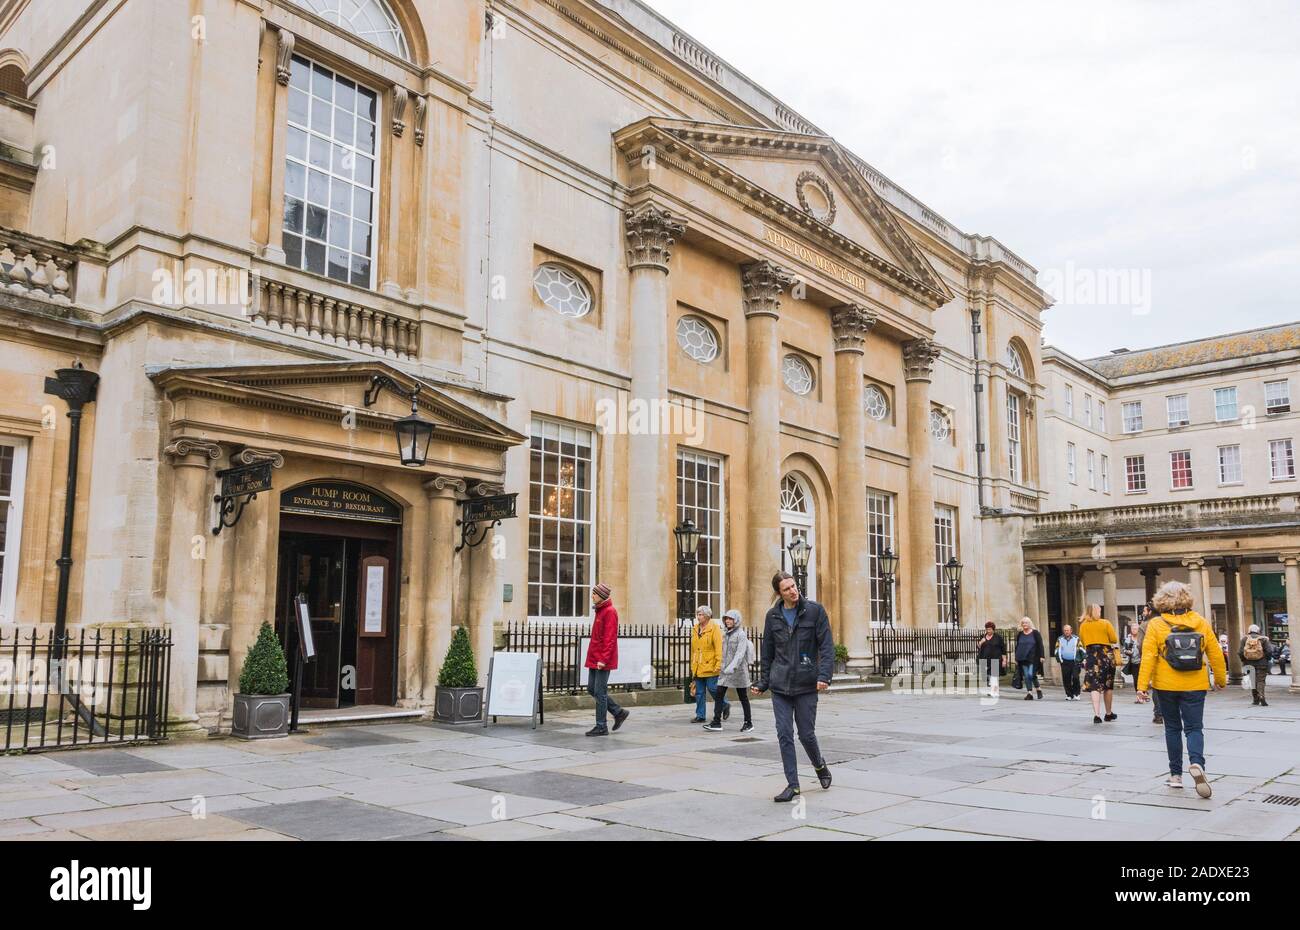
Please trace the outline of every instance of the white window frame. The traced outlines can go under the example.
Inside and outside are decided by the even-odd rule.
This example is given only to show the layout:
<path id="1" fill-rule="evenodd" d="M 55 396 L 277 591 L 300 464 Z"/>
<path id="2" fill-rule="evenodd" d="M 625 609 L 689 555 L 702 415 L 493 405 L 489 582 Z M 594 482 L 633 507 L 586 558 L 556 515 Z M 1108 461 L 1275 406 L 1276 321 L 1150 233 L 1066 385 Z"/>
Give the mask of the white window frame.
<path id="1" fill-rule="evenodd" d="M 1100 457 L 1100 461 L 1102 485 L 1102 492 L 1106 494 L 1111 494 L 1109 474 L 1109 456 L 1103 453 Z"/>
<path id="2" fill-rule="evenodd" d="M 562 615 L 549 616 L 531 613 L 531 589 L 533 584 L 530 567 L 526 566 L 526 596 L 525 609 L 530 623 L 559 623 L 590 622 L 591 616 L 588 600 L 582 596 L 582 588 L 590 589 L 598 576 L 596 535 L 598 527 L 598 502 L 599 432 L 592 428 L 540 414 L 533 414 L 530 421 L 529 442 L 530 470 L 528 548 L 529 560 L 534 550 L 531 539 L 531 523 L 534 518 L 540 519 L 545 515 L 533 513 L 531 503 L 531 440 L 538 426 L 554 426 L 560 430 L 571 429 L 589 434 L 590 509 L 587 519 L 580 522 L 575 516 L 571 522 L 588 524 L 586 551 L 573 554 L 586 554 L 590 577 L 576 580 L 573 615 Z M 546 549 L 537 549 L 539 555 Z"/>
<path id="3" fill-rule="evenodd" d="M 22 520 L 25 501 L 25 488 L 28 453 L 28 441 L 24 438 L 0 435 L 0 445 L 14 449 L 10 493 L 5 499 L 10 504 L 6 519 L 3 573 L 0 577 L 0 623 L 16 623 L 17 619 L 15 614 L 22 539 Z"/>
<path id="4" fill-rule="evenodd" d="M 1270 462 L 1270 472 L 1271 480 L 1278 481 L 1291 480 L 1296 477 L 1296 471 L 1294 449 L 1292 438 L 1284 438 L 1275 440 L 1270 440 L 1269 444 Z M 1290 466 L 1284 475 L 1278 473 L 1278 453 L 1279 447 L 1283 447 L 1285 451 L 1284 463 Z"/>
<path id="5" fill-rule="evenodd" d="M 1077 484 L 1077 451 L 1074 443 L 1067 443 L 1066 455 L 1067 473 L 1067 480 L 1073 484 Z"/>
<path id="6" fill-rule="evenodd" d="M 1289 385 L 1289 379 L 1264 382 L 1266 414 L 1272 415 L 1290 412 L 1291 408 Z M 1275 397 L 1270 397 L 1270 389 L 1281 388 Z"/>
<path id="7" fill-rule="evenodd" d="M 1216 423 L 1233 422 L 1239 418 L 1239 407 L 1237 390 L 1236 386 L 1214 388 L 1215 418 Z M 1223 409 L 1226 405 L 1221 402 L 1221 397 L 1231 396 L 1231 415 L 1224 415 Z"/>
<path id="8" fill-rule="evenodd" d="M 1147 493 L 1148 487 L 1147 474 L 1145 468 L 1145 454 L 1125 456 L 1125 494 L 1140 494 Z M 1141 487 L 1134 487 L 1135 479 L 1140 479 Z"/>
<path id="9" fill-rule="evenodd" d="M 1143 401 L 1134 401 L 1122 402 L 1121 412 L 1122 416 L 1122 431 L 1126 434 L 1140 433 L 1144 428 L 1144 420 Z"/>
<path id="10" fill-rule="evenodd" d="M 1169 451 L 1170 485 L 1170 491 L 1181 491 L 1192 490 L 1195 486 L 1192 453 L 1191 449 L 1182 449 Z M 1175 476 L 1175 456 L 1181 456 L 1186 455 L 1186 469 L 1188 481 L 1186 485 L 1178 485 Z"/>
<path id="11" fill-rule="evenodd" d="M 1067 418 L 1073 419 L 1074 415 L 1073 390 L 1071 385 L 1067 384 L 1065 387 L 1065 413 Z"/>
<path id="12" fill-rule="evenodd" d="M 1106 421 L 1105 416 L 1106 406 L 1105 402 L 1099 399 L 1097 403 L 1098 429 L 1102 434 L 1106 434 Z"/>
<path id="13" fill-rule="evenodd" d="M 1185 393 L 1166 396 L 1167 416 L 1167 427 L 1171 429 L 1184 427 L 1190 424 L 1190 408 L 1189 395 Z"/>
<path id="14" fill-rule="evenodd" d="M 697 528 L 708 528 L 697 516 L 701 510 L 710 511 L 716 519 L 716 533 L 701 533 L 701 540 L 715 540 L 717 544 L 717 562 L 698 562 L 696 570 L 696 604 L 708 604 L 713 611 L 715 618 L 720 618 L 726 607 L 726 529 L 727 525 L 725 461 L 723 457 L 694 449 L 678 448 L 675 463 L 678 472 L 675 476 L 675 505 L 679 524 L 686 518 L 691 518 Z M 683 492 L 686 479 L 680 473 L 680 464 L 685 461 L 717 468 L 717 508 L 687 507 L 683 502 Z M 702 592 L 698 581 L 700 568 L 708 569 L 716 566 L 718 573 L 718 589 Z M 696 486 L 712 484 L 693 477 L 692 481 Z M 680 580 L 674 583 L 675 594 L 680 595 Z"/>
<path id="15" fill-rule="evenodd" d="M 879 564 L 879 559 L 884 547 L 891 549 L 897 554 L 895 495 L 867 487 L 868 579 L 869 612 L 872 627 L 884 627 L 888 618 L 882 617 L 886 597 Z M 898 617 L 898 579 L 895 577 L 893 594 L 889 599 L 894 620 Z M 873 525 L 882 525 L 885 532 L 877 533 L 872 531 Z"/>
<path id="16" fill-rule="evenodd" d="M 957 530 L 958 526 L 958 513 L 955 507 L 940 504 L 935 506 L 934 524 L 936 579 L 939 614 L 937 620 L 942 623 L 952 623 L 951 619 L 948 615 L 948 609 L 951 596 L 951 587 L 947 580 L 944 568 L 949 558 L 955 557 L 959 559 Z"/>
<path id="17" fill-rule="evenodd" d="M 1091 395 L 1085 392 L 1084 397 L 1084 405 L 1085 425 L 1090 428 L 1093 426 L 1093 400 Z"/>
<path id="18" fill-rule="evenodd" d="M 1218 470 L 1219 482 L 1221 486 L 1242 484 L 1244 480 L 1244 473 L 1242 464 L 1241 447 L 1239 443 L 1217 446 Z M 1234 454 L 1235 461 L 1230 460 L 1224 454 L 1230 451 Z M 1235 475 L 1228 471 L 1229 467 L 1235 467 Z"/>
<path id="19" fill-rule="evenodd" d="M 1007 391 L 1008 454 L 1009 474 L 1010 480 L 1017 483 L 1022 481 L 1021 406 L 1021 400 L 1020 395 L 1012 391 Z"/>
<path id="20" fill-rule="evenodd" d="M 1085 455 L 1089 489 L 1096 491 L 1096 455 L 1095 451 L 1091 449 L 1087 449 Z"/>

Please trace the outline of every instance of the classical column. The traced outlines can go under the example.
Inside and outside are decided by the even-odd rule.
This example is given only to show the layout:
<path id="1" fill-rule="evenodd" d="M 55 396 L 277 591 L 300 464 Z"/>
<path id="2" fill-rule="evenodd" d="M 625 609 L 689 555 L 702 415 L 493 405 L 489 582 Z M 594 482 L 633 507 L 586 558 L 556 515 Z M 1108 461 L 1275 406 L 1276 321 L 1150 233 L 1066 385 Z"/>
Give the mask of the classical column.
<path id="1" fill-rule="evenodd" d="M 426 502 L 425 506 L 415 505 L 409 509 L 409 529 L 411 544 L 409 550 L 403 552 L 403 560 L 409 568 L 409 579 L 407 621 L 402 630 L 403 639 L 400 646 L 402 683 L 399 702 L 402 707 L 420 707 L 423 696 L 426 620 L 426 605 L 425 586 L 427 580 L 432 538 L 430 530 L 430 505 Z"/>
<path id="2" fill-rule="evenodd" d="M 646 429 L 633 432 L 628 438 L 628 587 L 625 620 L 634 623 L 659 623 L 669 621 L 675 605 L 675 584 L 670 573 L 671 531 L 675 524 L 675 502 L 672 495 L 674 449 L 665 429 Z M 630 280 L 631 402 L 646 404 L 651 409 L 661 409 L 667 402 L 668 331 L 670 314 L 669 263 L 675 239 L 684 233 L 685 221 L 650 202 L 627 211 L 624 219 Z"/>
<path id="3" fill-rule="evenodd" d="M 1279 554 L 1279 559 L 1284 565 L 1285 588 L 1288 617 L 1289 641 L 1292 659 L 1290 693 L 1300 694 L 1300 673 L 1296 672 L 1295 660 L 1300 654 L 1300 551 Z"/>
<path id="4" fill-rule="evenodd" d="M 747 483 L 748 563 L 746 575 L 748 618 L 751 623 L 760 624 L 774 597 L 771 587 L 772 574 L 780 568 L 780 364 L 778 326 L 781 292 L 793 282 L 793 275 L 771 261 L 758 261 L 741 267 L 746 323 L 749 418 L 747 458 Z"/>
<path id="5" fill-rule="evenodd" d="M 175 470 L 172 493 L 172 506 L 163 610 L 164 623 L 171 629 L 172 645 L 171 656 L 169 729 L 172 734 L 197 729 L 197 679 L 203 584 L 203 555 L 211 527 L 208 523 L 211 512 L 212 489 L 208 480 L 211 464 L 222 455 L 220 445 L 201 439 L 179 438 L 163 449 Z"/>
<path id="6" fill-rule="evenodd" d="M 1025 612 L 1033 621 L 1036 628 L 1042 630 L 1046 621 L 1039 604 L 1037 579 L 1042 574 L 1042 570 L 1039 566 L 1026 564 L 1024 570 L 1023 596 Z"/>
<path id="7" fill-rule="evenodd" d="M 866 515 L 865 412 L 863 369 L 866 336 L 877 317 L 859 305 L 843 305 L 832 310 L 831 319 L 836 357 L 836 409 L 839 432 L 838 463 L 838 567 L 839 609 L 842 639 L 849 651 L 849 668 L 867 668 L 870 663 L 869 641 L 870 637 L 869 546 Z"/>
<path id="8" fill-rule="evenodd" d="M 1182 565 L 1188 569 L 1189 579 L 1189 585 L 1193 602 L 1193 610 L 1209 619 L 1209 612 L 1206 606 L 1208 600 L 1204 588 L 1204 576 L 1202 570 L 1204 563 L 1204 559 L 1200 557 L 1182 558 Z"/>
<path id="9" fill-rule="evenodd" d="M 1040 566 L 1036 576 L 1036 589 L 1038 614 L 1041 619 L 1041 624 L 1049 624 L 1051 620 L 1048 599 L 1048 566 Z M 1063 620 L 1077 626 L 1067 615 Z"/>
<path id="10" fill-rule="evenodd" d="M 1123 631 L 1120 627 L 1118 613 L 1117 590 L 1117 580 L 1115 574 L 1117 563 L 1113 562 L 1098 563 L 1098 568 L 1103 574 L 1103 615 L 1113 623 L 1122 637 Z"/>
<path id="11" fill-rule="evenodd" d="M 1203 564 L 1201 569 L 1204 604 L 1204 610 L 1203 614 L 1213 627 L 1213 616 L 1212 573 L 1209 564 Z"/>
<path id="12" fill-rule="evenodd" d="M 930 386 L 934 364 L 941 351 L 931 339 L 917 339 L 902 345 L 906 385 L 909 465 L 908 470 L 908 540 L 907 563 L 913 610 L 908 625 L 916 628 L 938 625 L 937 583 L 933 554 L 935 550 L 934 522 L 935 516 L 930 419 Z"/>
<path id="13" fill-rule="evenodd" d="M 1150 602 L 1153 599 L 1158 587 L 1158 580 L 1160 573 L 1159 568 L 1149 567 L 1141 569 L 1141 573 L 1144 579 L 1145 595 L 1146 602 Z"/>
<path id="14" fill-rule="evenodd" d="M 1239 684 L 1242 677 L 1242 667 L 1238 652 L 1242 634 L 1241 621 L 1241 609 L 1239 580 L 1240 558 L 1230 556 L 1224 558 L 1222 571 L 1224 580 L 1225 616 L 1228 638 L 1228 654 L 1229 684 Z"/>
<path id="15" fill-rule="evenodd" d="M 488 528 L 479 544 L 470 550 L 468 605 L 469 631 L 481 683 L 485 682 L 494 643 L 494 630 L 501 613 L 501 590 L 497 572 L 499 563 L 495 550 L 496 534 L 494 529 Z M 504 489 L 500 484 L 481 482 L 470 488 L 470 494 L 477 496 L 488 496 L 501 493 Z"/>
<path id="16" fill-rule="evenodd" d="M 454 593 L 453 560 L 458 537 L 455 526 L 457 495 L 465 492 L 466 484 L 463 480 L 439 474 L 424 483 L 429 500 L 429 511 L 424 616 L 423 703 L 430 706 L 434 701 L 438 675 L 450 644 Z"/>
<path id="17" fill-rule="evenodd" d="M 232 616 L 228 662 L 230 691 L 233 695 L 247 651 L 255 641 L 264 619 L 274 622 L 273 613 L 276 607 L 276 581 L 278 572 L 272 519 L 277 498 L 271 494 L 263 494 L 246 508 L 237 527 L 222 532 L 232 534 L 234 566 L 239 580 L 230 593 L 232 600 Z M 282 468 L 284 457 L 274 451 L 246 448 L 231 457 L 231 466 L 248 465 L 269 461 L 274 469 Z"/>

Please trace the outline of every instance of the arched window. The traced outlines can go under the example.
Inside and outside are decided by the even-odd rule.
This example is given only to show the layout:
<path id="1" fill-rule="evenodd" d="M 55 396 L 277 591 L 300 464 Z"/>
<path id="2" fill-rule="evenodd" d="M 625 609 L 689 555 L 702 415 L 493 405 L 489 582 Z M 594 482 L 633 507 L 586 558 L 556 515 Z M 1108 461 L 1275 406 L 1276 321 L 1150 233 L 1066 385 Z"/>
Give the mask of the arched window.
<path id="1" fill-rule="evenodd" d="M 397 18 L 387 0 L 292 0 L 298 5 L 314 13 L 329 22 L 338 25 L 362 39 L 409 61 L 411 56 L 407 39 Z"/>
<path id="2" fill-rule="evenodd" d="M 805 482 L 800 476 L 790 473 L 783 478 L 780 489 L 781 531 L 781 570 L 793 572 L 793 566 L 789 553 L 789 546 L 798 538 L 804 539 L 811 548 L 807 568 L 806 598 L 816 598 L 816 559 L 815 522 L 816 516 L 811 495 Z"/>
<path id="3" fill-rule="evenodd" d="M 0 67 L 0 91 L 18 97 L 27 98 L 27 90 L 25 78 L 22 68 L 12 63 Z"/>
<path id="4" fill-rule="evenodd" d="M 1009 370 L 1014 375 L 1021 378 L 1026 378 L 1026 368 L 1025 361 L 1020 351 L 1014 343 L 1008 343 L 1006 351 L 1006 363 Z"/>

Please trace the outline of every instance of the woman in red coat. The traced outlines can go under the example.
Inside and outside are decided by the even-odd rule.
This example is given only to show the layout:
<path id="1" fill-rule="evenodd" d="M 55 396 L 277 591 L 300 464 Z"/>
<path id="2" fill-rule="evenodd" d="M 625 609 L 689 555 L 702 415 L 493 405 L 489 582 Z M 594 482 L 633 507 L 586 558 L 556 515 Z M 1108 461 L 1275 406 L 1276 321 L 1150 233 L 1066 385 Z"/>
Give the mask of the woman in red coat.
<path id="1" fill-rule="evenodd" d="M 629 715 L 629 711 L 616 703 L 608 694 L 608 681 L 612 670 L 618 667 L 618 615 L 611 599 L 611 589 L 607 584 L 599 583 L 592 588 L 591 600 L 595 610 L 585 664 L 588 674 L 588 691 L 596 700 L 596 726 L 585 734 L 589 736 L 604 736 L 609 734 L 606 723 L 607 712 L 613 715 L 614 721 L 613 730 L 619 729 Z"/>

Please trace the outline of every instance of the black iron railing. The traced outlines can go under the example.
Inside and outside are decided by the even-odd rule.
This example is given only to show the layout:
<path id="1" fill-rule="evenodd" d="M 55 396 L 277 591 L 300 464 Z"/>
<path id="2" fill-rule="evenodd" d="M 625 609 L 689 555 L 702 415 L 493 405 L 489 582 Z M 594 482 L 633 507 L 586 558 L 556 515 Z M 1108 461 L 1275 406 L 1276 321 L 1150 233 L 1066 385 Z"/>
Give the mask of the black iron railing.
<path id="1" fill-rule="evenodd" d="M 539 653 L 542 661 L 542 684 L 544 693 L 583 693 L 581 659 L 582 639 L 590 635 L 588 623 L 514 622 L 506 626 L 504 651 Z M 645 670 L 640 684 L 610 685 L 611 690 L 681 687 L 690 679 L 690 665 L 692 630 L 690 626 L 646 625 L 619 625 L 619 638 L 647 638 L 651 639 L 650 668 Z M 756 680 L 759 668 L 762 635 L 757 631 L 749 628 L 747 632 L 754 649 L 754 660 L 751 665 L 751 678 Z"/>
<path id="2" fill-rule="evenodd" d="M 74 629 L 57 638 L 52 633 L 31 629 L 0 630 L 0 748 L 5 752 L 159 740 L 167 737 L 171 637 L 168 629 Z"/>
<path id="3" fill-rule="evenodd" d="M 976 660 L 979 640 L 983 635 L 983 628 L 901 628 L 876 628 L 871 631 L 870 639 L 874 673 L 881 676 L 893 676 L 905 662 L 907 667 L 913 667 L 918 654 L 922 659 L 957 660 Z M 998 629 L 1006 644 L 1009 668 L 1014 665 L 1014 646 L 1016 629 Z"/>

